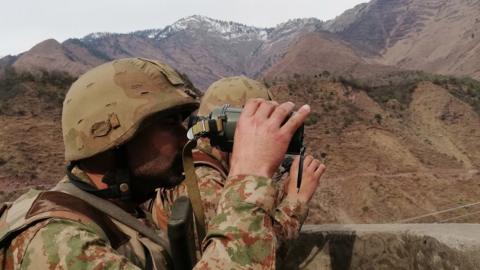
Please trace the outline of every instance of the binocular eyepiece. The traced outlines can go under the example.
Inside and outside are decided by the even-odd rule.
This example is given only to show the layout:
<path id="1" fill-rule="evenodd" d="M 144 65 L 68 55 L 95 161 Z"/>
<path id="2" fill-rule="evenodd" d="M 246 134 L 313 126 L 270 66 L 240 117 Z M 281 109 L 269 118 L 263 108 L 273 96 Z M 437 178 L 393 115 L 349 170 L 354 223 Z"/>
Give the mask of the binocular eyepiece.
<path id="1" fill-rule="evenodd" d="M 225 152 L 231 152 L 233 147 L 234 137 L 236 126 L 242 110 L 241 108 L 230 107 L 230 105 L 224 105 L 224 106 L 216 108 L 211 112 L 209 116 L 204 117 L 196 116 L 191 116 L 189 120 L 189 128 L 187 136 L 190 140 L 197 137 L 208 137 L 212 146 L 218 147 Z M 287 154 L 298 155 L 301 153 L 303 147 L 304 129 L 304 125 L 302 125 L 295 133 L 290 142 L 287 152 Z"/>

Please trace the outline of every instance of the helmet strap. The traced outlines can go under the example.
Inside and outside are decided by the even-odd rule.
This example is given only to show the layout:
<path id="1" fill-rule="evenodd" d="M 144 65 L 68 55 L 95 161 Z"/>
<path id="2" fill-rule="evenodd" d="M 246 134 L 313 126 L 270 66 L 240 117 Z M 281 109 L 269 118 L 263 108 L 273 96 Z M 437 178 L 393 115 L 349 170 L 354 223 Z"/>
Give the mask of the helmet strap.
<path id="1" fill-rule="evenodd" d="M 103 177 L 101 181 L 109 186 L 104 189 L 97 189 L 89 184 L 81 180 L 79 177 L 71 172 L 76 165 L 73 161 L 67 165 L 66 172 L 68 178 L 75 186 L 91 194 L 106 199 L 118 199 L 126 201 L 131 199 L 131 185 L 130 187 L 131 177 L 125 148 L 122 146 L 114 149 L 115 163 L 115 169 L 108 171 Z"/>

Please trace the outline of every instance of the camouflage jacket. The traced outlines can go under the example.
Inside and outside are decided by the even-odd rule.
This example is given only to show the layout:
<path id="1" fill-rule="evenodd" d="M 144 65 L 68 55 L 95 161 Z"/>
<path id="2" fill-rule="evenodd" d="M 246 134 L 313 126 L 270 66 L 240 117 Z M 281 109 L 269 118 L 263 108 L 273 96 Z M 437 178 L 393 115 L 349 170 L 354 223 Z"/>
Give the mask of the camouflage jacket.
<path id="1" fill-rule="evenodd" d="M 39 214 L 38 220 L 30 223 L 26 217 L 32 210 L 31 206 L 36 199 L 46 192 L 32 191 L 17 199 L 3 214 L 0 223 L 0 236 L 5 235 L 13 226 L 18 229 L 1 249 L 0 260 L 3 269 L 138 269 L 145 268 L 153 263 L 160 269 L 165 266 L 162 249 L 146 239 L 139 237 L 138 233 L 117 221 L 107 218 L 122 233 L 127 236 L 121 241 L 113 241 L 99 224 L 86 216 L 65 211 L 60 214 L 54 213 L 56 209 Z M 271 217 L 275 202 L 275 189 L 272 179 L 252 176 L 237 176 L 226 179 L 223 191 L 219 197 L 216 215 L 210 221 L 210 228 L 203 244 L 204 252 L 201 259 L 196 265 L 195 269 L 222 269 L 226 268 L 245 269 L 273 269 L 275 260 L 274 253 L 276 242 Z M 136 216 L 147 225 L 154 226 L 148 213 L 137 213 Z M 76 172 L 79 177 L 86 177 L 80 173 Z M 148 261 L 148 254 L 153 260 Z"/>
<path id="2" fill-rule="evenodd" d="M 227 180 L 228 170 L 228 163 L 225 154 L 212 147 L 207 139 L 200 139 L 196 148 L 197 154 L 201 154 L 199 161 L 194 152 L 194 157 L 197 177 L 205 214 L 206 223 L 211 226 L 215 226 L 211 222 L 217 214 L 217 210 L 218 204 L 225 187 L 224 186 Z M 308 206 L 297 201 L 291 201 L 284 198 L 284 178 L 274 183 L 275 187 L 275 207 L 274 211 L 267 213 L 272 221 L 275 236 L 279 242 L 277 246 L 284 241 L 296 238 L 307 215 L 308 211 Z M 180 185 L 173 189 L 158 189 L 157 196 L 152 205 L 153 220 L 160 228 L 166 228 L 166 224 L 172 210 L 173 202 L 180 196 L 187 196 L 186 185 Z"/>

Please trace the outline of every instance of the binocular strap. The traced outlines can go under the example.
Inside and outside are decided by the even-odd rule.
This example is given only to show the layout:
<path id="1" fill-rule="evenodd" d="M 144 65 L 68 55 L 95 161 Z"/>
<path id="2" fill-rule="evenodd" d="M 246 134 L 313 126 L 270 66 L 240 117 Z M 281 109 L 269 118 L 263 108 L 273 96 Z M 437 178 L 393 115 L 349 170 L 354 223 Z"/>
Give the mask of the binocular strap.
<path id="1" fill-rule="evenodd" d="M 197 231 L 198 241 L 199 250 L 201 251 L 201 244 L 206 235 L 206 230 L 205 217 L 203 205 L 198 185 L 198 179 L 195 170 L 193 156 L 192 151 L 196 146 L 196 140 L 191 140 L 184 146 L 183 153 L 183 164 L 185 175 L 185 182 L 187 189 L 188 196 L 191 202 L 193 211 L 194 212 L 196 231 Z"/>

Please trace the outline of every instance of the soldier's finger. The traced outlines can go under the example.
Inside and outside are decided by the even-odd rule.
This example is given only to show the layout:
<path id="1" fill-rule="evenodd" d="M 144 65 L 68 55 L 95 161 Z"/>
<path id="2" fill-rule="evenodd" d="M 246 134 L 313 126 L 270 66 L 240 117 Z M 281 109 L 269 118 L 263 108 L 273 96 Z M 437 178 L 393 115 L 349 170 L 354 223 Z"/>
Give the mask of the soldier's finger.
<path id="1" fill-rule="evenodd" d="M 274 111 L 276 106 L 273 102 L 269 101 L 263 101 L 260 105 L 255 114 L 255 117 L 259 119 L 265 119 L 269 118 L 270 114 Z"/>
<path id="2" fill-rule="evenodd" d="M 277 107 L 275 109 L 270 118 L 274 121 L 276 126 L 280 127 L 285 121 L 285 120 L 290 113 L 291 113 L 295 106 L 293 102 L 287 102 L 283 103 Z"/>
<path id="3" fill-rule="evenodd" d="M 296 157 L 295 157 L 290 169 L 290 174 L 296 174 L 298 171 L 298 169 L 300 157 L 298 154 Z"/>
<path id="4" fill-rule="evenodd" d="M 308 168 L 308 169 L 311 174 L 315 174 L 314 173 L 320 165 L 320 161 L 316 159 L 313 159 Z"/>
<path id="5" fill-rule="evenodd" d="M 314 173 L 315 179 L 318 179 L 319 181 L 320 178 L 324 173 L 326 169 L 326 166 L 324 164 L 320 164 L 317 169 L 316 169 Z"/>
<path id="6" fill-rule="evenodd" d="M 289 134 L 293 135 L 296 130 L 302 125 L 306 118 L 309 114 L 311 110 L 310 106 L 308 105 L 304 105 L 295 113 L 294 113 L 282 127 L 281 130 L 288 133 Z"/>
<path id="7" fill-rule="evenodd" d="M 312 155 L 307 155 L 304 159 L 303 168 L 304 172 L 307 167 L 308 169 L 310 165 L 313 160 L 314 159 Z"/>
<path id="8" fill-rule="evenodd" d="M 249 117 L 255 114 L 255 113 L 263 100 L 264 99 L 259 98 L 255 98 L 253 99 L 249 99 L 246 104 L 242 111 L 242 115 L 245 117 Z"/>

